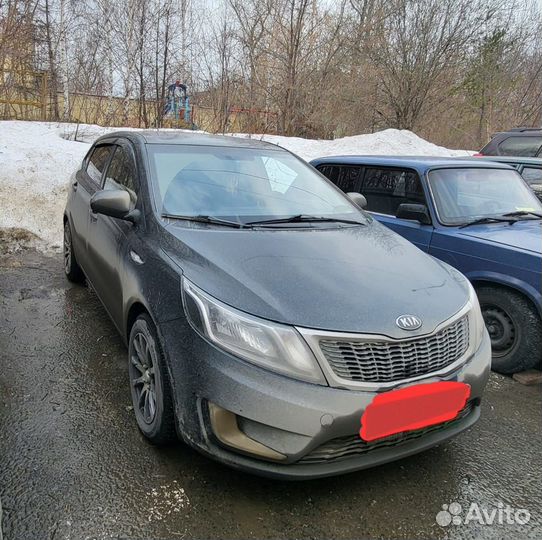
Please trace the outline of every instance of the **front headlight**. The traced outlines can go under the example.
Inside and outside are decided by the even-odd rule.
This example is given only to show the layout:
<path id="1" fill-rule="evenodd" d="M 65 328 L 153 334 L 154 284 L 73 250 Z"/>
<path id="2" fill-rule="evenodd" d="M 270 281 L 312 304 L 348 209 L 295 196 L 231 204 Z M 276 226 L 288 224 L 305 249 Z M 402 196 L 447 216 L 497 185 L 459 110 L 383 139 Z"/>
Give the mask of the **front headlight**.
<path id="1" fill-rule="evenodd" d="M 471 306 L 469 313 L 469 322 L 472 346 L 474 352 L 478 349 L 482 341 L 485 329 L 485 323 L 482 315 L 480 306 L 475 289 L 469 281 L 467 280 L 469 291 L 469 302 Z"/>
<path id="2" fill-rule="evenodd" d="M 207 294 L 183 277 L 183 290 L 185 310 L 188 318 L 194 327 L 216 345 L 243 359 L 268 369 L 293 377 L 311 382 L 325 385 L 326 381 L 314 356 L 303 339 L 294 328 L 248 315 L 222 303 Z"/>

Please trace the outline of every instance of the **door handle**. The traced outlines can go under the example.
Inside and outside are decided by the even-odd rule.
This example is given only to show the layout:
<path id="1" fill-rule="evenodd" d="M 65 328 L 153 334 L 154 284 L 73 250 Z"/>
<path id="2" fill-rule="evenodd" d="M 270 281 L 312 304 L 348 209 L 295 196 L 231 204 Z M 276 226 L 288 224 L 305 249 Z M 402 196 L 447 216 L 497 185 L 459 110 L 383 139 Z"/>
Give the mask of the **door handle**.
<path id="1" fill-rule="evenodd" d="M 72 187 L 73 191 L 77 191 L 78 183 L 77 181 L 76 181 L 72 183 Z"/>

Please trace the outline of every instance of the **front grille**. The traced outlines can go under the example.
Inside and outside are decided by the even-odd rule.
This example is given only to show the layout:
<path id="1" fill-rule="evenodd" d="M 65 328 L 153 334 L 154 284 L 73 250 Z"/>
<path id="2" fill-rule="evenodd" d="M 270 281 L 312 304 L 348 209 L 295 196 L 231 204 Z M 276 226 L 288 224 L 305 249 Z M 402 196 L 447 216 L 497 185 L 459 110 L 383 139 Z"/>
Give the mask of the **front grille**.
<path id="1" fill-rule="evenodd" d="M 452 420 L 424 428 L 407 432 L 403 432 L 386 437 L 373 442 L 367 442 L 361 439 L 359 434 L 333 439 L 320 446 L 302 458 L 298 463 L 306 464 L 310 464 L 335 461 L 354 457 L 367 454 L 376 450 L 389 447 L 395 447 L 425 436 L 430 433 L 446 429 L 458 423 L 469 415 L 473 410 L 475 405 L 473 401 L 468 402 L 465 406 L 459 413 L 457 417 Z"/>
<path id="2" fill-rule="evenodd" d="M 432 335 L 417 339 L 402 341 L 353 341 L 320 339 L 320 347 L 332 370 L 340 378 L 354 381 L 370 383 L 386 383 L 410 378 L 438 371 L 454 363 L 467 351 L 469 344 L 469 333 L 468 316 L 465 315 L 452 324 Z"/>

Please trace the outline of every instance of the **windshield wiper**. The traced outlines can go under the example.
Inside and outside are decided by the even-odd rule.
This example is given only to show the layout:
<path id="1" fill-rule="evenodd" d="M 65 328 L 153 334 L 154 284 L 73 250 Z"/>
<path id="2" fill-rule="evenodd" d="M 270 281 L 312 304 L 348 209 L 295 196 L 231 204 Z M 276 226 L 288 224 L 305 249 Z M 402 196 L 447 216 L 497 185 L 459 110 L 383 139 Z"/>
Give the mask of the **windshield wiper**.
<path id="1" fill-rule="evenodd" d="M 520 210 L 503 214 L 504 217 L 514 217 L 529 216 L 533 216 L 537 218 L 542 219 L 542 214 L 539 213 L 534 211 Z"/>
<path id="2" fill-rule="evenodd" d="M 508 223 L 511 225 L 519 221 L 511 216 L 507 218 L 503 217 L 484 217 L 470 221 L 459 226 L 460 229 L 468 227 L 472 225 L 490 223 L 497 223 L 501 222 Z"/>
<path id="3" fill-rule="evenodd" d="M 360 225 L 365 225 L 365 223 L 361 221 L 339 218 L 320 216 L 315 216 L 300 214 L 282 218 L 277 218 L 265 220 L 247 222 L 246 225 L 268 225 L 285 223 L 324 222 L 333 222 Z"/>
<path id="4" fill-rule="evenodd" d="M 162 217 L 171 219 L 180 220 L 184 220 L 203 223 L 221 225 L 234 228 L 243 228 L 246 224 L 239 222 L 232 221 L 206 215 L 187 216 L 171 214 L 163 213 Z"/>

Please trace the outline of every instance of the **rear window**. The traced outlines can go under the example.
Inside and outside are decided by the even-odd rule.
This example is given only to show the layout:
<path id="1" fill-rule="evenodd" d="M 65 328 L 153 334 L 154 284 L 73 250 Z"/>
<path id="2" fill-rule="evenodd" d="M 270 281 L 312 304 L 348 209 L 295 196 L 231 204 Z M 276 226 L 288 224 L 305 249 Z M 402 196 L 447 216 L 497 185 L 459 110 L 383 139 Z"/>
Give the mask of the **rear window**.
<path id="1" fill-rule="evenodd" d="M 498 144 L 500 154 L 506 156 L 515 156 L 532 157 L 536 156 L 542 144 L 542 137 L 530 136 L 510 136 Z"/>

